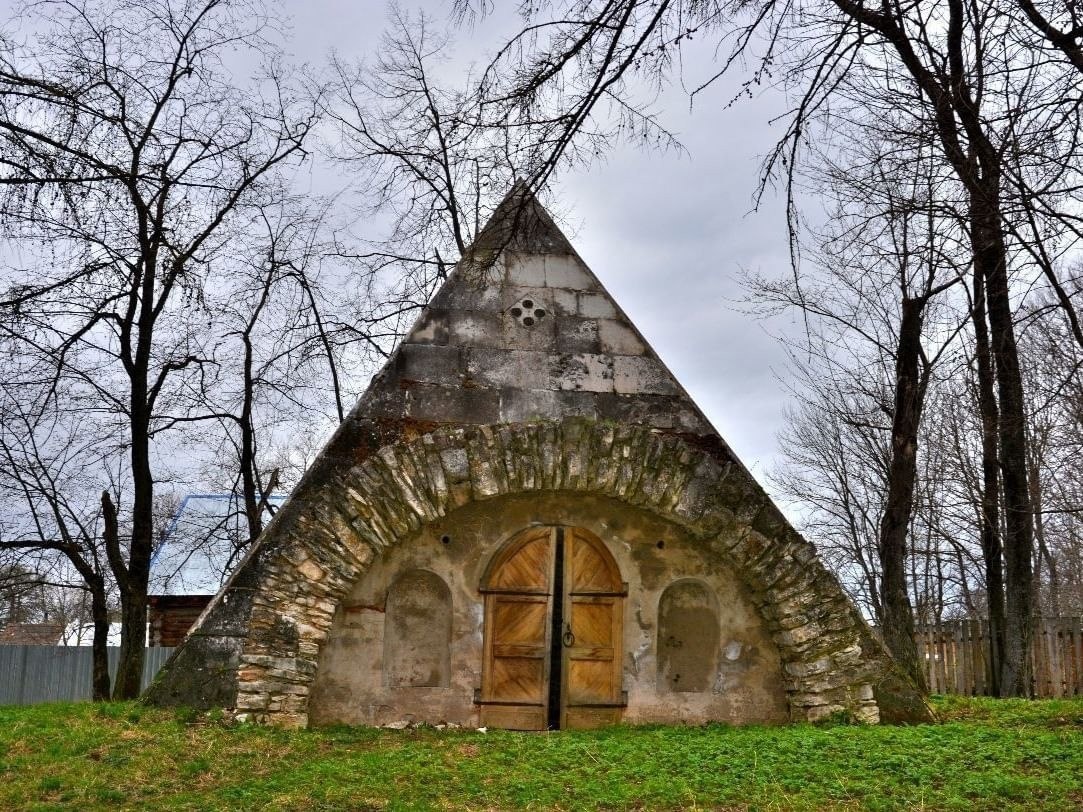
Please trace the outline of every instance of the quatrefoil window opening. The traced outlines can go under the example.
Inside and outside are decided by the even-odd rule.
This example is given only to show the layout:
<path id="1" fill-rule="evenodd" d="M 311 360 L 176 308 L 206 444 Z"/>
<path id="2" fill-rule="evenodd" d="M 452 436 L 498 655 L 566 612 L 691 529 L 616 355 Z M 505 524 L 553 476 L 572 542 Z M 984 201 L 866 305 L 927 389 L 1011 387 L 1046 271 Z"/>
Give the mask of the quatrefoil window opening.
<path id="1" fill-rule="evenodd" d="M 525 298 L 509 309 L 510 314 L 521 323 L 524 327 L 531 327 L 547 315 L 546 310 L 542 307 L 540 302 L 536 302 L 531 298 Z"/>

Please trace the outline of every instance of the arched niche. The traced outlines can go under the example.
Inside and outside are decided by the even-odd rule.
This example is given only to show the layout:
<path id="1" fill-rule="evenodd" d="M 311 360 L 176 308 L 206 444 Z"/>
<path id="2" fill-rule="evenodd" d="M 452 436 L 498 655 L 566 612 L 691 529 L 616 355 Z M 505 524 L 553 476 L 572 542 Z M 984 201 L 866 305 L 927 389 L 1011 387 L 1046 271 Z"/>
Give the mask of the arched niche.
<path id="1" fill-rule="evenodd" d="M 384 654 L 385 680 L 388 687 L 448 687 L 450 680 L 450 650 L 452 610 L 450 589 L 441 577 L 427 570 L 413 569 L 404 572 L 393 582 L 388 592 L 385 609 Z"/>
<path id="2" fill-rule="evenodd" d="M 670 584 L 659 599 L 657 647 L 658 689 L 679 692 L 703 692 L 711 690 L 717 673 L 720 638 L 719 610 L 715 593 L 705 584 L 697 580 L 683 579 Z"/>

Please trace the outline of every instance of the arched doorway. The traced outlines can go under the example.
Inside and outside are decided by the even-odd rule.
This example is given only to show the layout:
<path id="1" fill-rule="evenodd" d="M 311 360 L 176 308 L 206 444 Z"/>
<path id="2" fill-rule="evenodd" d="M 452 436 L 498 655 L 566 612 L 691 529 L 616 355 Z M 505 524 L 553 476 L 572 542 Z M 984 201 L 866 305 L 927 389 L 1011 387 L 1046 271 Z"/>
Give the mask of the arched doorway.
<path id="1" fill-rule="evenodd" d="M 529 730 L 597 727 L 618 722 L 625 704 L 622 685 L 624 585 L 616 562 L 599 537 L 578 527 L 530 527 L 511 538 L 492 559 L 480 584 L 485 603 L 483 682 L 477 697 L 483 726 Z"/>

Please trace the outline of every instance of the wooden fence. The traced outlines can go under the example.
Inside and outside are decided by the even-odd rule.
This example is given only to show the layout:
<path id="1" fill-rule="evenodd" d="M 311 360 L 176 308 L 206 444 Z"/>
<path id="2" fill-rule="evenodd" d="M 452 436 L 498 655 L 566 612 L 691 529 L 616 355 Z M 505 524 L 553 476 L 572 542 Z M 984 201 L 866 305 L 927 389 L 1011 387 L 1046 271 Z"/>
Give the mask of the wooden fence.
<path id="1" fill-rule="evenodd" d="M 919 656 L 927 666 L 926 674 L 931 692 L 945 694 L 986 695 L 990 693 L 987 621 L 963 620 L 946 622 L 938 626 L 919 626 L 916 634 Z M 1083 695 L 1083 624 L 1078 616 L 1035 619 L 1031 649 L 1032 695 L 1041 698 L 1055 698 Z"/>

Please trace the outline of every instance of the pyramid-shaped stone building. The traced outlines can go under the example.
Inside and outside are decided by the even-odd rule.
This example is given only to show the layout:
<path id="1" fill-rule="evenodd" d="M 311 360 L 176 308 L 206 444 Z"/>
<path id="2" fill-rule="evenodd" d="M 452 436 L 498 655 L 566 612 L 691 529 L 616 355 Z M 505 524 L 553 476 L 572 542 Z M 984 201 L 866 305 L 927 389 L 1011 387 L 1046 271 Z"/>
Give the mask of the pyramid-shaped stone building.
<path id="1" fill-rule="evenodd" d="M 794 531 L 528 191 L 517 186 L 444 285 L 147 693 L 155 703 L 232 707 L 254 719 L 284 724 L 425 722 L 530 729 L 596 726 L 618 722 L 771 722 L 818 719 L 841 711 L 864 721 L 921 715 L 921 701 L 892 675 L 891 662 L 813 548 Z"/>

